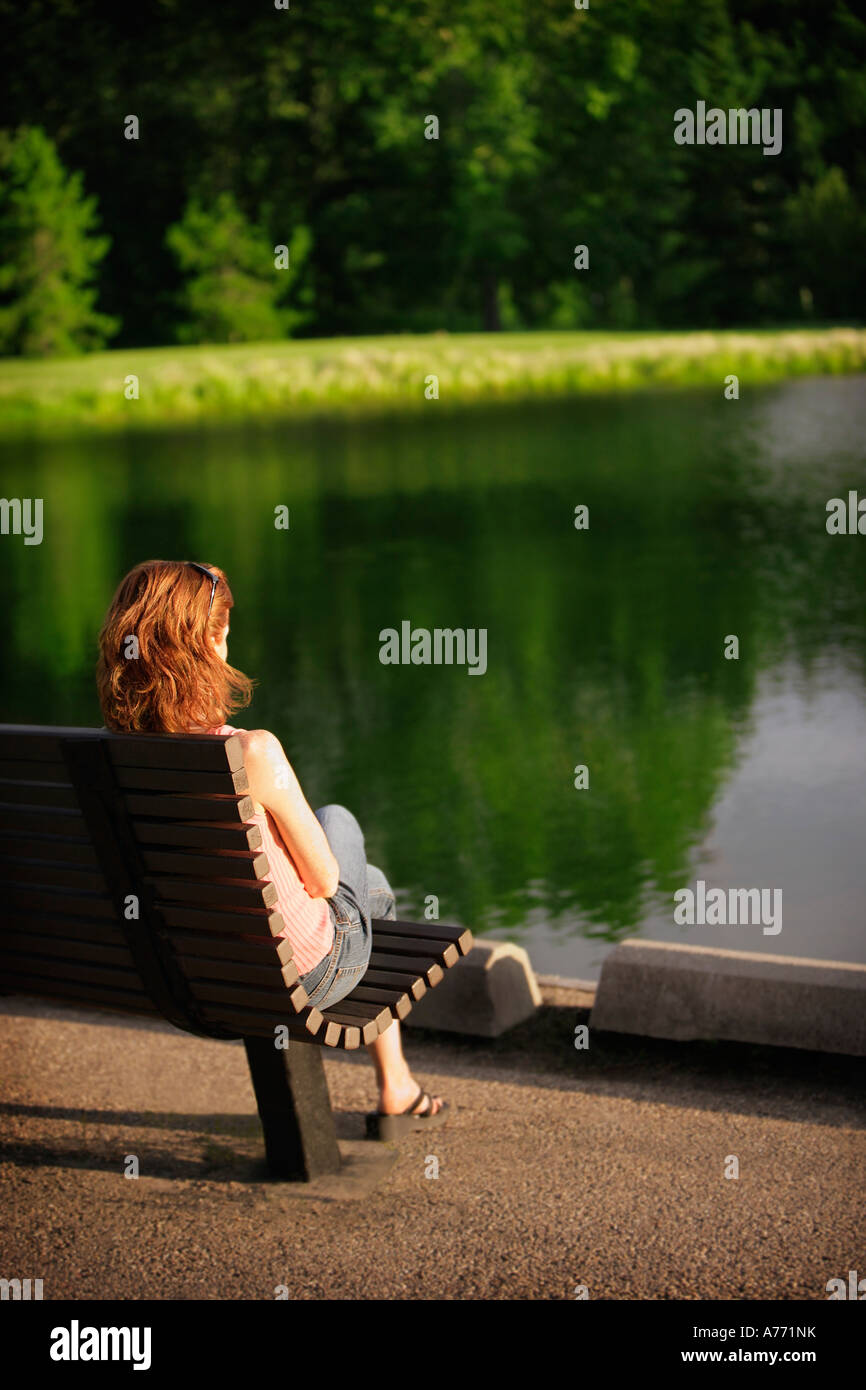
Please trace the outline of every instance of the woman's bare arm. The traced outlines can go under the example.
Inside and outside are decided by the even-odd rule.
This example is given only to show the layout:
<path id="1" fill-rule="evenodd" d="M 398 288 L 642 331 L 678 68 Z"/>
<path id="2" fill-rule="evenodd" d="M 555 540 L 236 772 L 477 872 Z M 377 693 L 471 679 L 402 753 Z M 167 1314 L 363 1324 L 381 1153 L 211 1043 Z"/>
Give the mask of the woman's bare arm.
<path id="1" fill-rule="evenodd" d="M 320 824 L 305 797 L 295 774 L 278 739 L 267 730 L 255 730 L 241 733 L 245 764 L 249 779 L 251 797 L 271 813 L 307 892 L 312 898 L 329 898 L 336 892 L 339 880 L 339 866 Z"/>

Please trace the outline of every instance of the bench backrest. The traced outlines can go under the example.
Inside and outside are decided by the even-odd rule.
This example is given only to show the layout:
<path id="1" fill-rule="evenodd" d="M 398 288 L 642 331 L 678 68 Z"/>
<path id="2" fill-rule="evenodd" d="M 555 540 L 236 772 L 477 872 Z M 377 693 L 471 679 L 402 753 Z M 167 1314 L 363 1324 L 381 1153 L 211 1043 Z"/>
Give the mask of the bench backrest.
<path id="1" fill-rule="evenodd" d="M 91 729 L 0 725 L 0 993 L 34 994 L 142 1014 L 160 1014 L 187 1031 L 224 1038 L 273 1037 L 278 1024 L 296 1038 L 348 1050 L 369 1042 L 407 1012 L 473 945 L 470 931 L 436 922 L 372 921 L 372 951 L 367 971 L 348 997 L 321 1011 L 309 1005 L 280 916 L 258 825 L 249 820 L 254 811 L 239 739 L 233 735 L 119 735 Z"/>
<path id="2" fill-rule="evenodd" d="M 274 909 L 276 887 L 262 878 L 269 870 L 258 825 L 248 822 L 254 811 L 237 736 L 124 736 L 91 729 L 0 725 L 0 894 L 3 900 L 0 939 L 0 986 L 5 992 L 41 994 L 143 1013 L 158 1012 L 191 1031 L 226 1037 L 272 1033 L 275 1022 L 283 1022 L 293 1031 L 315 1036 L 325 1022 L 301 987 L 288 940 L 276 937 L 286 924 Z M 339 1044 L 332 1025 L 328 1042 Z"/>

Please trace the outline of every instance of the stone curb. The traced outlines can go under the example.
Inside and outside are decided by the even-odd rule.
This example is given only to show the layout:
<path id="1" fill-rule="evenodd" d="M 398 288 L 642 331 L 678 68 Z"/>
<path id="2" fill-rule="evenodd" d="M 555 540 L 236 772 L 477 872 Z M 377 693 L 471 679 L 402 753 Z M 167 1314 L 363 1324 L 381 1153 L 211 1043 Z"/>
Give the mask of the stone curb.
<path id="1" fill-rule="evenodd" d="M 532 1016 L 543 1002 L 526 950 L 514 944 L 483 939 L 473 946 L 468 955 L 446 972 L 443 980 L 414 1005 L 404 1023 L 405 1027 L 426 1028 L 484 1037 L 495 1037 Z"/>
<path id="2" fill-rule="evenodd" d="M 604 960 L 591 1018 L 592 1029 L 685 1041 L 703 1039 L 747 1042 L 866 1057 L 866 965 L 635 940 L 617 945 Z"/>

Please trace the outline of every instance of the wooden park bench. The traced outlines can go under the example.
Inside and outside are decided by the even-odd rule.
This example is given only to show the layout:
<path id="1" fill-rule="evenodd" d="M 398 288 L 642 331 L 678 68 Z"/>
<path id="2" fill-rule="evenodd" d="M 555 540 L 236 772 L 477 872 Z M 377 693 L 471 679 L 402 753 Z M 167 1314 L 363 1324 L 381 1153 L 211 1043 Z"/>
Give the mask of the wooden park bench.
<path id="1" fill-rule="evenodd" d="M 277 911 L 259 826 L 248 822 L 254 811 L 238 736 L 119 735 L 92 729 L 0 725 L 0 993 L 33 995 L 142 1015 L 160 1015 L 179 1028 L 203 1037 L 243 1041 L 263 1129 L 268 1166 L 273 1176 L 300 1181 L 340 1169 L 340 1155 L 319 1046 L 352 1050 L 370 1041 L 413 1006 L 471 946 L 471 932 L 433 922 L 374 921 L 371 963 L 359 985 L 342 1002 L 321 1011 L 309 1004 Z"/>

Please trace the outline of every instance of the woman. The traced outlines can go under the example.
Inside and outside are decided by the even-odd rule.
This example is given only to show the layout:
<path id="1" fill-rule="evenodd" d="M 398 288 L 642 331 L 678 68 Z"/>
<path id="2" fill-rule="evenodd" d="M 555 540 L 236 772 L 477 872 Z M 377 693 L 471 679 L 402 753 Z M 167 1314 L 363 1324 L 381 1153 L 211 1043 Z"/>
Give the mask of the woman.
<path id="1" fill-rule="evenodd" d="M 252 800 L 278 897 L 277 902 L 309 1002 L 323 1009 L 350 994 L 368 967 L 371 948 L 371 917 L 394 917 L 394 897 L 383 873 L 366 862 L 363 833 L 351 812 L 334 804 L 313 812 L 276 736 L 264 730 L 242 731 L 224 722 L 228 714 L 250 702 L 253 682 L 227 662 L 228 617 L 234 599 L 223 571 L 193 562 L 151 561 L 136 566 L 121 582 L 102 626 L 97 681 L 106 728 L 127 733 L 236 733 L 241 742 Z M 403 1055 L 399 1023 L 396 1019 L 368 1048 L 379 1078 L 379 1107 L 369 1129 L 383 1138 L 444 1123 L 449 1107 L 439 1096 L 431 1097 L 415 1083 Z"/>

